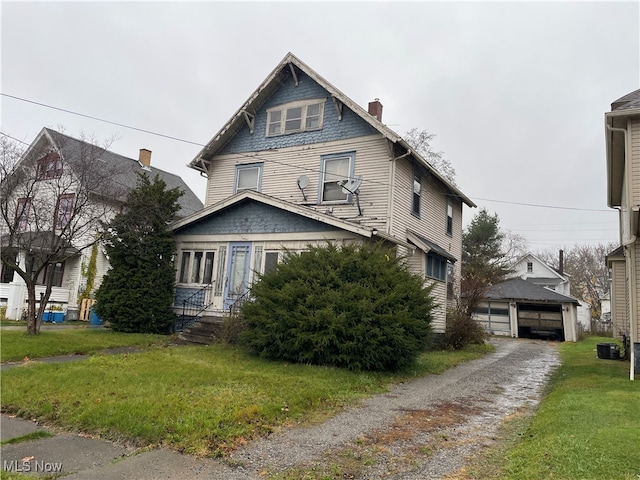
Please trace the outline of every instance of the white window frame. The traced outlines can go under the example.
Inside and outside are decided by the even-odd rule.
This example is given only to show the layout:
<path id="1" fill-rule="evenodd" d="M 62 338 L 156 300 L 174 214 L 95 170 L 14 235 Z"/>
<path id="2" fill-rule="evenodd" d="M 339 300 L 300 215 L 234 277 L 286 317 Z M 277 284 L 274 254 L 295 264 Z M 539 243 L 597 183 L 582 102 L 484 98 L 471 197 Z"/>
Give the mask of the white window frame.
<path id="1" fill-rule="evenodd" d="M 311 99 L 309 100 L 292 102 L 267 109 L 267 118 L 265 136 L 271 137 L 309 131 L 320 130 L 323 126 L 323 119 L 325 99 Z M 299 119 L 300 123 L 299 128 L 287 128 L 287 121 L 291 122 Z M 300 108 L 300 117 L 288 117 L 288 113 L 293 110 Z M 308 108 L 318 104 L 318 111 L 317 115 L 311 115 Z M 317 117 L 317 125 L 309 126 L 309 120 Z"/>
<path id="2" fill-rule="evenodd" d="M 446 209 L 447 209 L 446 214 L 447 219 L 446 222 L 446 234 L 449 236 L 453 236 L 453 215 L 454 217 L 453 199 L 449 196 L 447 196 Z"/>
<path id="3" fill-rule="evenodd" d="M 422 193 L 422 177 L 418 169 L 414 167 L 412 177 L 412 189 L 411 212 L 415 217 L 420 218 L 421 213 Z"/>
<path id="4" fill-rule="evenodd" d="M 234 187 L 234 193 L 244 190 L 252 190 L 260 192 L 261 188 L 262 179 L 263 165 L 262 163 L 253 163 L 249 164 L 242 164 L 236 165 Z M 247 172 L 251 170 L 257 170 L 257 175 L 255 188 L 254 186 L 240 188 L 239 185 L 241 176 L 243 172 Z"/>
<path id="5" fill-rule="evenodd" d="M 355 152 L 348 152 L 346 153 L 340 153 L 321 156 L 320 169 L 320 174 L 318 196 L 318 203 L 325 204 L 337 204 L 352 203 L 352 194 L 345 194 L 344 198 L 332 200 L 324 200 L 324 191 L 325 183 L 330 183 L 337 182 L 340 180 L 346 180 L 354 177 Z M 348 177 L 341 177 L 337 179 L 333 178 L 327 181 L 325 176 L 326 164 L 329 161 L 342 160 L 349 160 L 349 164 L 348 171 L 349 169 Z"/>

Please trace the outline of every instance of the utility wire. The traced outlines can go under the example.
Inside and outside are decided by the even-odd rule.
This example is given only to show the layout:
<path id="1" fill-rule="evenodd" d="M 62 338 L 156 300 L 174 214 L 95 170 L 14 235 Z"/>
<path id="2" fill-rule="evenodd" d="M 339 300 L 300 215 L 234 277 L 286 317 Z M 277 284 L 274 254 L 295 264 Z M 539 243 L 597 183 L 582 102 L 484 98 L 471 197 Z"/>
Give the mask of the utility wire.
<path id="1" fill-rule="evenodd" d="M 94 120 L 153 135 L 201 147 L 205 147 L 206 145 L 172 136 L 116 122 L 58 107 L 8 94 L 0 92 L 0 95 L 6 97 L 43 107 Z M 611 212 L 611 210 L 558 206 L 527 203 L 488 199 L 476 197 L 470 197 L 473 201 L 477 200 L 512 205 L 565 210 L 599 212 Z M 241 153 L 237 153 L 237 155 L 254 160 L 260 160 L 317 174 L 321 173 L 320 170 L 284 162 L 276 160 L 263 158 L 259 156 Z M 372 180 L 363 179 L 362 181 L 388 187 L 388 183 Z M 23 143 L 27 144 L 9 135 L 3 133 L 1 134 Z M 458 195 L 449 195 L 447 196 L 462 198 Z"/>
<path id="2" fill-rule="evenodd" d="M 79 116 L 110 124 L 158 136 L 186 143 L 203 147 L 205 145 L 195 142 L 168 135 L 155 132 L 107 120 L 81 113 L 53 106 L 27 99 L 3 93 L 0 93 L 0 95 L 25 102 L 48 108 Z"/>

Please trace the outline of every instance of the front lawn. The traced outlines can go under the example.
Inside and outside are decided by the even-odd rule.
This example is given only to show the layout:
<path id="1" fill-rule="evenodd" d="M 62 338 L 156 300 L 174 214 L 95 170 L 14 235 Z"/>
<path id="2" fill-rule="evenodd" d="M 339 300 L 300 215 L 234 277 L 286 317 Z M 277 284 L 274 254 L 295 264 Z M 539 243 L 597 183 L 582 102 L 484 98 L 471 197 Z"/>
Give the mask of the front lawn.
<path id="1" fill-rule="evenodd" d="M 534 418 L 517 418 L 503 428 L 503 449 L 495 449 L 476 460 L 476 464 L 455 479 L 477 479 L 496 478 L 513 480 L 560 479 L 604 479 L 637 480 L 640 476 L 640 380 L 629 381 L 629 361 L 597 359 L 596 343 L 610 343 L 612 338 L 590 337 L 578 343 L 565 342 L 559 346 L 562 362 L 552 379 Z"/>
<path id="2" fill-rule="evenodd" d="M 249 355 L 241 349 L 223 346 L 154 348 L 135 354 L 94 356 L 83 362 L 60 364 L 30 364 L 3 372 L 2 410 L 71 430 L 85 432 L 111 439 L 131 441 L 141 445 L 166 445 L 179 451 L 198 455 L 219 456 L 249 439 L 290 424 L 318 421 L 365 396 L 385 391 L 390 383 L 443 370 L 491 351 L 494 347 L 487 345 L 482 347 L 474 346 L 463 352 L 427 353 L 408 371 L 396 374 L 358 373 L 340 369 L 266 361 Z"/>
<path id="3" fill-rule="evenodd" d="M 109 348 L 120 347 L 145 347 L 156 344 L 166 344 L 171 337 L 161 335 L 120 333 L 102 329 L 77 329 L 41 330 L 40 335 L 28 335 L 26 331 L 12 330 L 0 330 L 0 362 L 21 361 L 26 357 L 30 359 L 72 354 L 86 354 Z"/>

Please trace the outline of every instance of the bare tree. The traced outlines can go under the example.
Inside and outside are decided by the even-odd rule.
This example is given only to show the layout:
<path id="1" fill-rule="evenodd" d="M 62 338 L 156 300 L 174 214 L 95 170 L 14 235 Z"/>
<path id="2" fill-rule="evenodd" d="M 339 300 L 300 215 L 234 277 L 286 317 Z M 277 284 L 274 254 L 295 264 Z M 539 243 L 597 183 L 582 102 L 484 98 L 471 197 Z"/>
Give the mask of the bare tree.
<path id="1" fill-rule="evenodd" d="M 600 318 L 602 299 L 609 291 L 609 270 L 606 264 L 605 257 L 619 245 L 613 243 L 608 244 L 578 245 L 563 250 L 563 272 L 571 276 L 571 295 L 587 302 L 591 305 L 593 318 Z M 542 260 L 554 268 L 559 269 L 560 256 L 558 252 L 543 251 L 536 255 Z"/>
<path id="2" fill-rule="evenodd" d="M 28 297 L 26 313 L 28 334 L 38 334 L 44 310 L 51 295 L 56 267 L 71 258 L 77 258 L 84 249 L 89 248 L 100 239 L 102 222 L 109 219 L 119 208 L 125 192 L 122 182 L 122 167 L 111 164 L 102 158 L 113 140 L 107 141 L 100 147 L 93 138 L 87 139 L 83 134 L 81 141 L 48 129 L 44 129 L 31 146 L 23 149 L 18 142 L 3 134 L 0 144 L 0 213 L 2 220 L 0 227 L 2 249 L 0 257 L 4 267 L 11 269 L 24 280 Z M 44 285 L 45 289 L 37 299 L 37 285 Z"/>
<path id="3" fill-rule="evenodd" d="M 415 149 L 416 152 L 421 156 L 430 164 L 444 177 L 455 186 L 455 180 L 456 172 L 449 160 L 444 157 L 444 152 L 434 151 L 431 142 L 436 135 L 424 130 L 420 130 L 413 128 L 405 133 L 403 137 L 406 142 Z"/>

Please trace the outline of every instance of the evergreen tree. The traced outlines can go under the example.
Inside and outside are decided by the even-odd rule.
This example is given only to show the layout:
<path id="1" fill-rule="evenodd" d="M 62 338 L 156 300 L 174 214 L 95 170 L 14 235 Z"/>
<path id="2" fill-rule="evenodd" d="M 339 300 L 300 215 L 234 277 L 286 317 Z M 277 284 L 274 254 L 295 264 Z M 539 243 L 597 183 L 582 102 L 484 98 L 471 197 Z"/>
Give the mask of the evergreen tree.
<path id="1" fill-rule="evenodd" d="M 504 280 L 510 272 L 503 248 L 504 233 L 499 229 L 499 218 L 497 214 L 491 215 L 483 208 L 473 219 L 463 234 L 462 245 L 462 277 L 461 287 L 463 296 L 477 298 L 483 295 L 487 287 Z"/>
<path id="2" fill-rule="evenodd" d="M 137 185 L 128 195 L 123 213 L 117 214 L 108 226 L 109 236 L 105 244 L 111 266 L 96 293 L 95 313 L 104 320 L 109 322 L 114 330 L 123 332 L 164 333 L 168 332 L 174 316 L 171 306 L 173 302 L 175 272 L 172 260 L 176 250 L 173 237 L 167 226 L 174 218 L 179 208 L 178 201 L 183 192 L 176 188 L 167 191 L 166 183 L 157 176 L 151 181 L 146 174 L 139 174 Z"/>
<path id="3" fill-rule="evenodd" d="M 294 362 L 333 366 L 355 370 L 394 370 L 411 363 L 427 344 L 430 338 L 430 326 L 434 304 L 430 288 L 424 286 L 424 279 L 411 273 L 393 251 L 381 246 L 353 245 L 338 246 L 331 243 L 325 246 L 309 246 L 307 251 L 297 254 L 292 253 L 274 270 L 263 276 L 251 289 L 252 299 L 243 304 L 242 313 L 248 329 L 240 337 L 253 351 L 263 357 Z"/>

